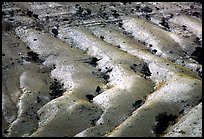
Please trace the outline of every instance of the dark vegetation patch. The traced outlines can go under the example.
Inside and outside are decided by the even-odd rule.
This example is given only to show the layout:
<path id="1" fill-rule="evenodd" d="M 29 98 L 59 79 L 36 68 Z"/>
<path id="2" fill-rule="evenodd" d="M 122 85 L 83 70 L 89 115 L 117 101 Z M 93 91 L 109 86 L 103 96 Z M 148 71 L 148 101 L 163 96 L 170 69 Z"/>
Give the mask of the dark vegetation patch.
<path id="1" fill-rule="evenodd" d="M 36 119 L 39 120 L 40 120 L 39 116 L 36 116 Z"/>
<path id="2" fill-rule="evenodd" d="M 103 12 L 99 12 L 99 16 L 103 19 L 108 20 L 109 19 L 109 15 L 108 14 Z"/>
<path id="3" fill-rule="evenodd" d="M 14 11 L 12 10 L 10 12 L 9 10 L 9 14 L 11 15 L 12 18 L 14 15 Z"/>
<path id="4" fill-rule="evenodd" d="M 98 86 L 97 85 L 96 92 L 98 92 L 98 94 L 101 90 L 102 89 Z"/>
<path id="5" fill-rule="evenodd" d="M 97 65 L 97 62 L 100 60 L 94 57 L 92 57 L 90 58 L 80 60 L 84 63 L 87 63 L 94 67 L 98 66 Z"/>
<path id="6" fill-rule="evenodd" d="M 103 77 L 107 82 L 109 80 L 110 76 L 106 74 L 103 74 L 102 78 Z"/>
<path id="7" fill-rule="evenodd" d="M 108 20 L 109 18 L 109 14 L 108 14 L 104 12 L 106 8 L 104 5 L 100 5 L 102 6 L 99 8 L 98 16 L 102 18 L 103 19 Z"/>
<path id="8" fill-rule="evenodd" d="M 55 28 L 54 27 L 51 31 L 55 37 L 59 34 L 57 29 Z"/>
<path id="9" fill-rule="evenodd" d="M 168 22 L 164 19 L 166 18 L 162 18 L 161 20 L 162 21 L 158 23 L 160 24 L 164 27 L 168 29 L 170 29 Z"/>
<path id="10" fill-rule="evenodd" d="M 30 16 L 28 17 L 33 17 L 37 19 L 39 19 L 37 14 L 33 14 L 33 12 L 28 10 L 26 11 L 26 15 Z"/>
<path id="11" fill-rule="evenodd" d="M 186 132 L 182 130 L 178 131 L 178 133 L 185 134 Z"/>
<path id="12" fill-rule="evenodd" d="M 135 72 L 137 72 L 137 66 L 139 65 L 135 64 L 133 64 L 129 67 Z"/>
<path id="13" fill-rule="evenodd" d="M 104 36 L 100 36 L 100 39 L 103 40 L 104 40 Z"/>
<path id="14" fill-rule="evenodd" d="M 93 102 L 93 100 L 94 96 L 92 94 L 88 94 L 87 96 L 86 94 L 86 98 L 90 101 L 88 102 Z"/>
<path id="15" fill-rule="evenodd" d="M 144 15 L 144 16 L 146 20 L 151 20 L 151 17 L 147 14 Z"/>
<path id="16" fill-rule="evenodd" d="M 132 38 L 134 38 L 133 34 L 129 32 L 125 31 L 123 31 L 123 34 L 128 36 Z"/>
<path id="17" fill-rule="evenodd" d="M 61 20 L 65 21 L 69 21 L 69 19 L 68 18 L 64 18 Z"/>
<path id="18" fill-rule="evenodd" d="M 89 18 L 90 17 L 92 12 L 91 11 L 91 10 L 86 8 L 82 8 L 79 4 L 76 4 L 75 7 L 77 9 L 75 14 L 78 18 L 79 16 L 79 19 L 85 20 Z"/>
<path id="19" fill-rule="evenodd" d="M 54 63 L 51 67 L 51 71 L 52 70 L 56 69 L 56 65 Z"/>
<path id="20" fill-rule="evenodd" d="M 172 18 L 173 18 L 174 14 L 171 13 L 169 19 Z"/>
<path id="21" fill-rule="evenodd" d="M 179 113 L 179 114 L 183 114 L 184 113 L 184 109 L 182 109 Z"/>
<path id="22" fill-rule="evenodd" d="M 27 10 L 27 13 L 26 14 L 30 17 L 32 17 L 33 13 L 32 11 Z"/>
<path id="23" fill-rule="evenodd" d="M 191 58 L 195 60 L 200 64 L 202 64 L 202 47 L 196 47 L 196 48 L 192 54 L 191 53 Z"/>
<path id="24" fill-rule="evenodd" d="M 176 115 L 168 114 L 165 112 L 163 113 L 162 113 L 157 116 L 156 117 L 156 123 L 155 121 L 153 130 L 157 137 L 158 137 L 164 133 L 166 129 L 169 125 L 173 125 L 176 121 L 177 116 Z"/>
<path id="25" fill-rule="evenodd" d="M 133 14 L 134 14 L 134 10 L 136 9 L 132 9 L 129 11 Z"/>
<path id="26" fill-rule="evenodd" d="M 116 10 L 111 11 L 113 12 L 112 16 L 113 14 L 113 17 L 118 18 L 120 16 L 119 13 L 118 14 Z"/>
<path id="27" fill-rule="evenodd" d="M 49 16 L 45 16 L 45 20 L 48 21 L 49 20 Z"/>
<path id="28" fill-rule="evenodd" d="M 194 42 L 199 45 L 201 45 L 201 41 L 199 37 L 196 37 Z"/>
<path id="29" fill-rule="evenodd" d="M 105 67 L 106 71 L 106 73 L 111 72 L 113 68 L 111 68 Z"/>
<path id="30" fill-rule="evenodd" d="M 92 74 L 97 76 L 99 78 L 103 78 L 106 82 L 107 83 L 110 77 L 107 73 L 108 72 L 101 72 L 101 69 L 97 70 L 99 71 L 93 72 L 92 73 Z M 110 71 L 110 70 L 109 69 L 109 71 Z"/>
<path id="31" fill-rule="evenodd" d="M 27 53 L 27 57 L 25 57 L 26 62 L 27 61 L 31 61 L 39 63 L 42 63 L 44 61 L 40 59 L 38 54 L 36 52 L 30 51 L 28 52 Z"/>
<path id="32" fill-rule="evenodd" d="M 123 28 L 123 24 L 124 23 L 120 22 L 118 24 L 119 27 Z"/>
<path id="33" fill-rule="evenodd" d="M 185 30 L 187 29 L 187 26 L 186 25 L 182 25 L 182 29 Z"/>
<path id="34" fill-rule="evenodd" d="M 14 47 L 18 47 L 19 45 L 18 41 L 17 43 L 11 43 L 11 46 Z"/>
<path id="35" fill-rule="evenodd" d="M 119 45 L 115 46 L 118 48 L 121 48 L 121 46 Z"/>
<path id="36" fill-rule="evenodd" d="M 173 51 L 171 50 L 170 49 L 169 53 L 173 54 Z"/>
<path id="37" fill-rule="evenodd" d="M 90 124 L 94 126 L 96 125 L 96 123 L 97 119 L 92 118 L 90 121 Z"/>
<path id="38" fill-rule="evenodd" d="M 152 9 L 148 6 L 144 6 L 146 7 L 141 8 L 141 12 L 151 13 L 152 11 Z"/>
<path id="39" fill-rule="evenodd" d="M 153 47 L 153 45 L 151 44 L 149 44 L 149 47 Z"/>
<path id="40" fill-rule="evenodd" d="M 144 65 L 140 64 L 133 64 L 130 66 L 130 70 L 131 69 L 135 72 L 139 71 L 140 73 L 141 71 L 142 75 L 143 73 L 146 79 L 146 76 L 151 76 L 151 73 L 147 64 L 145 63 Z"/>
<path id="41" fill-rule="evenodd" d="M 62 82 L 62 84 L 58 81 L 56 80 L 58 79 L 54 79 L 53 83 L 52 81 L 50 87 L 48 88 L 52 91 L 49 93 L 51 96 L 50 100 L 51 98 L 51 100 L 61 96 L 63 95 L 63 89 L 62 88 L 64 84 Z"/>
<path id="42" fill-rule="evenodd" d="M 160 8 L 156 7 L 155 8 L 156 10 L 160 10 Z"/>
<path id="43" fill-rule="evenodd" d="M 135 109 L 139 108 L 142 104 L 143 100 L 139 100 L 135 101 L 132 105 L 134 109 Z"/>
<path id="44" fill-rule="evenodd" d="M 14 21 L 14 19 L 12 18 L 7 19 L 10 21 Z"/>
<path id="45" fill-rule="evenodd" d="M 151 73 L 147 64 L 144 64 L 142 68 L 141 74 L 142 72 L 145 76 L 146 77 L 147 76 L 151 76 Z"/>
<path id="46" fill-rule="evenodd" d="M 193 11 L 192 16 L 196 16 L 195 17 L 199 18 L 200 14 L 199 12 L 194 12 Z"/>
<path id="47" fill-rule="evenodd" d="M 30 47 L 28 46 L 25 47 L 30 50 Z"/>
<path id="48" fill-rule="evenodd" d="M 37 103 L 40 103 L 41 101 L 41 99 L 38 95 L 37 97 Z"/>
<path id="49" fill-rule="evenodd" d="M 199 77 L 200 76 L 202 79 L 202 70 L 199 69 L 201 68 L 197 68 L 196 71 Z"/>
<path id="50" fill-rule="evenodd" d="M 151 50 L 151 53 L 155 54 L 157 51 L 158 50 L 155 49 Z"/>
<path id="51" fill-rule="evenodd" d="M 12 24 L 11 24 L 7 22 L 5 26 L 5 31 L 9 31 L 13 28 Z"/>
<path id="52" fill-rule="evenodd" d="M 141 5 L 136 5 L 136 7 L 135 7 L 137 11 L 139 11 L 141 7 L 139 6 Z"/>
<path id="53" fill-rule="evenodd" d="M 37 19 L 39 19 L 37 14 L 33 14 L 33 17 Z"/>

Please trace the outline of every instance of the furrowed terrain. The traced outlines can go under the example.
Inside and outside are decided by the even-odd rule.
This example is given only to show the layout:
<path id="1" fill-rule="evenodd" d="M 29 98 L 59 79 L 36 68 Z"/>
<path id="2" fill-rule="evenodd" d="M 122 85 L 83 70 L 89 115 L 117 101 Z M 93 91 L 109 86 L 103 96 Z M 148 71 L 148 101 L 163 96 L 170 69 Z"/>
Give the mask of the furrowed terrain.
<path id="1" fill-rule="evenodd" d="M 202 4 L 198 2 L 84 2 L 2 2 L 2 134 L 6 137 L 188 137 L 202 137 L 202 132 L 202 8 Z"/>

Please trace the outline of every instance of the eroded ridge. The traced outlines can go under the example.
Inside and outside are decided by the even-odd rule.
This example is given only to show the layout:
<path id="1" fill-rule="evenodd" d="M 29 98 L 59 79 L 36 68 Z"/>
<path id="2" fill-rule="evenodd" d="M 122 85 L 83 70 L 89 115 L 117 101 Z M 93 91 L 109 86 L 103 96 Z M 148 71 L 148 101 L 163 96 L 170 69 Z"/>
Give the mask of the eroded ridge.
<path id="1" fill-rule="evenodd" d="M 97 126 L 93 128 L 88 129 L 76 136 L 94 136 L 103 135 L 129 116 L 134 108 L 133 104 L 136 102 L 142 103 L 147 95 L 153 91 L 153 84 L 150 80 L 143 78 L 152 74 L 144 72 L 144 67 L 148 66 L 146 64 L 137 58 L 126 53 L 105 42 L 99 38 L 95 36 L 89 31 L 85 29 L 79 28 L 68 28 L 67 30 L 63 29 L 63 33 L 59 31 L 59 36 L 65 36 L 71 39 L 67 42 L 85 51 L 90 55 L 95 57 L 99 59 L 97 67 L 101 69 L 101 71 L 105 71 L 109 70 L 109 74 L 110 78 L 108 83 L 112 88 L 100 94 L 93 99 L 93 103 L 95 103 L 101 106 L 104 112 L 100 119 L 97 122 Z M 138 71 L 136 74 L 129 66 L 134 64 L 139 65 Z M 149 84 L 147 88 L 142 85 Z M 137 104 L 136 108 L 141 104 Z"/>
<path id="2" fill-rule="evenodd" d="M 72 136 L 85 127 L 92 126 L 90 120 L 98 117 L 102 110 L 97 106 L 90 103 L 86 96 L 87 95 L 92 95 L 94 96 L 98 94 L 96 91 L 97 86 L 103 87 L 105 82 L 103 78 L 98 78 L 91 73 L 96 70 L 92 66 L 82 62 L 80 60 L 87 58 L 89 58 L 83 53 L 76 48 L 72 48 L 61 41 L 57 39 L 39 31 L 32 29 L 28 29 L 24 30 L 21 28 L 17 28 L 16 31 L 17 33 L 31 49 L 40 55 L 44 60 L 43 64 L 48 67 L 55 65 L 55 68 L 51 72 L 51 77 L 56 79 L 62 82 L 64 88 L 67 92 L 65 91 L 62 96 L 51 101 L 42 107 L 38 112 L 40 120 L 39 123 L 39 129 L 31 136 Z M 70 122 L 75 122 L 74 126 L 70 123 L 59 123 L 58 120 L 66 120 L 63 118 L 75 118 L 78 116 L 79 120 L 84 117 L 87 122 L 81 126 L 77 124 L 75 120 L 70 120 Z M 84 115 L 80 115 L 80 114 L 76 112 L 80 112 L 87 109 L 89 109 L 88 113 Z M 66 126 L 72 130 L 68 133 L 67 133 L 61 129 Z M 55 124 L 58 130 L 54 129 L 56 128 L 49 125 L 51 124 Z M 68 117 L 64 115 L 69 115 Z"/>
<path id="3" fill-rule="evenodd" d="M 156 137 L 187 136 L 198 137 L 202 136 L 202 78 L 202 4 L 198 2 L 181 3 L 177 2 L 116 2 L 93 2 L 89 3 L 77 2 L 2 2 L 2 9 L 2 98 L 2 135 L 9 137 L 139 137 Z"/>

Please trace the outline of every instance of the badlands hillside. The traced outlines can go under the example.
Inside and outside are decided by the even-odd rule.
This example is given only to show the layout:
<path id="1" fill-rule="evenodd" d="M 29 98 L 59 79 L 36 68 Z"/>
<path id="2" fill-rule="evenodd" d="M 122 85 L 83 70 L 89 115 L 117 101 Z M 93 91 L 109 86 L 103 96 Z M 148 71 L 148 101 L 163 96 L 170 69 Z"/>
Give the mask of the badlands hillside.
<path id="1" fill-rule="evenodd" d="M 7 137 L 202 137 L 202 3 L 198 2 L 2 2 L 2 136 Z"/>

